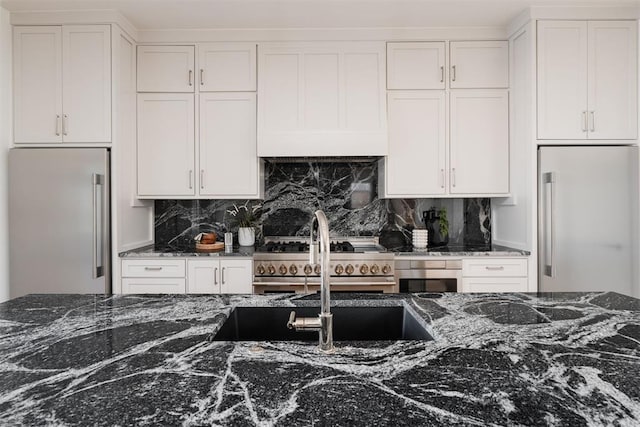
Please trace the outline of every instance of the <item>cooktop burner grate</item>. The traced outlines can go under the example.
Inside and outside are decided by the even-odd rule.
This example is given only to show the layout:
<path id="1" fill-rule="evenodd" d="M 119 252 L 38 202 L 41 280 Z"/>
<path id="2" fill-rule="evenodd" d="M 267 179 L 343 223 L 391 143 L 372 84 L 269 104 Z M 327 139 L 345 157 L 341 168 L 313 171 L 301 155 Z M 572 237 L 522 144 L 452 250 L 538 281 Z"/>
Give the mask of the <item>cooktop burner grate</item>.
<path id="1" fill-rule="evenodd" d="M 277 242 L 271 241 L 258 248 L 258 252 L 283 253 L 292 253 L 309 252 L 309 246 L 308 242 Z M 349 242 L 345 241 L 343 242 L 331 242 L 330 247 L 330 252 L 355 252 L 355 247 Z"/>

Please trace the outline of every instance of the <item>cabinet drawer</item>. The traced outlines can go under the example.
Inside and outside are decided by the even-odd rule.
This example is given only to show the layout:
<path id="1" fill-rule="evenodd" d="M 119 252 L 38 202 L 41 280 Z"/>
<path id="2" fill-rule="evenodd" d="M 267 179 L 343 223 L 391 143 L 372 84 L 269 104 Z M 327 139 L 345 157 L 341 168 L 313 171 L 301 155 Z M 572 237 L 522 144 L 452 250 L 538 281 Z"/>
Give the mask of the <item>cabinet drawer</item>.
<path id="1" fill-rule="evenodd" d="M 165 260 L 161 259 L 151 260 L 146 259 L 144 260 L 122 260 L 122 277 L 148 277 L 153 278 L 157 277 L 166 278 L 184 278 L 186 270 L 185 260 L 173 260 L 169 259 Z"/>
<path id="2" fill-rule="evenodd" d="M 124 278 L 122 281 L 122 294 L 184 294 L 186 289 L 186 280 L 183 278 Z"/>
<path id="3" fill-rule="evenodd" d="M 462 292 L 467 293 L 483 293 L 506 292 L 527 292 L 528 288 L 528 282 L 527 278 L 462 278 Z"/>
<path id="4" fill-rule="evenodd" d="M 462 277 L 527 277 L 527 259 L 463 259 Z"/>

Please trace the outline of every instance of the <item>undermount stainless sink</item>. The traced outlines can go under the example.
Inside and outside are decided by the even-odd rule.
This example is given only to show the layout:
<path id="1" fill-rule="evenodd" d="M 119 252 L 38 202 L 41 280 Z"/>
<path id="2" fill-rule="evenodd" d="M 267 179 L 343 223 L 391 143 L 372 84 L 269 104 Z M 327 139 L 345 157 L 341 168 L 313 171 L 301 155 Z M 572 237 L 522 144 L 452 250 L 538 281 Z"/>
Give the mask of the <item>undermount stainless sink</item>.
<path id="1" fill-rule="evenodd" d="M 360 307 L 331 307 L 331 312 L 333 316 L 333 341 L 367 341 L 412 340 L 429 341 L 434 339 L 425 328 L 410 311 L 401 306 Z M 214 337 L 213 341 L 318 341 L 318 331 L 297 331 L 289 329 L 287 325 L 291 312 L 295 311 L 297 316 L 310 317 L 318 316 L 320 307 L 236 307 Z"/>

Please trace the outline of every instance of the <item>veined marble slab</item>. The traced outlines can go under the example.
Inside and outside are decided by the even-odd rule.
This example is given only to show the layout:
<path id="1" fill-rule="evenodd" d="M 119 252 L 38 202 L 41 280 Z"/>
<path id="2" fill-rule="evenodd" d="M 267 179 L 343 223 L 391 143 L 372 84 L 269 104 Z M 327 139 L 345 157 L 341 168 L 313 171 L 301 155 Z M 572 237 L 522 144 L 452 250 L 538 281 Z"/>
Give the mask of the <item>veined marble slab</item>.
<path id="1" fill-rule="evenodd" d="M 333 425 L 391 426 L 414 425 L 638 425 L 640 421 L 640 300 L 613 293 L 490 294 L 334 295 L 334 305 L 408 305 L 429 324 L 435 341 L 339 342 L 335 354 L 322 354 L 312 342 L 216 342 L 210 340 L 235 306 L 318 306 L 318 296 L 171 296 L 31 295 L 0 304 L 0 425 L 171 425 L 326 426 Z"/>

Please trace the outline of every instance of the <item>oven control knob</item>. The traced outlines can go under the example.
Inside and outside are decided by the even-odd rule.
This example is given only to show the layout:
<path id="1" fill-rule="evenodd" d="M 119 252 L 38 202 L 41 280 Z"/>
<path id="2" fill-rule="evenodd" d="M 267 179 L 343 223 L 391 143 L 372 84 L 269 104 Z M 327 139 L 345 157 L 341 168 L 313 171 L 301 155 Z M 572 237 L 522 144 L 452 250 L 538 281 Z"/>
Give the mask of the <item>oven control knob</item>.
<path id="1" fill-rule="evenodd" d="M 391 270 L 391 266 L 389 264 L 385 264 L 382 268 L 382 273 L 384 274 L 388 274 Z"/>
<path id="2" fill-rule="evenodd" d="M 380 269 L 378 265 L 377 264 L 373 264 L 370 268 L 370 270 L 371 274 L 375 275 L 379 273 Z"/>
<path id="3" fill-rule="evenodd" d="M 305 275 L 309 275 L 313 272 L 313 268 L 308 264 L 306 264 L 303 269 Z"/>
<path id="4" fill-rule="evenodd" d="M 266 270 L 265 271 L 265 267 L 261 264 L 257 267 L 256 271 L 257 270 L 258 275 L 264 275 Z"/>
<path id="5" fill-rule="evenodd" d="M 289 267 L 289 271 L 291 275 L 296 275 L 298 271 L 298 269 L 296 265 L 293 264 Z"/>
<path id="6" fill-rule="evenodd" d="M 321 268 L 319 264 L 316 264 L 314 268 L 314 273 L 318 275 L 321 273 Z"/>
<path id="7" fill-rule="evenodd" d="M 349 264 L 347 264 L 345 268 L 345 270 L 346 274 L 350 275 L 353 274 L 354 270 L 354 269 L 353 265 Z"/>
<path id="8" fill-rule="evenodd" d="M 360 272 L 362 275 L 366 275 L 369 271 L 369 267 L 365 264 L 362 264 L 360 268 Z"/>
<path id="9" fill-rule="evenodd" d="M 287 267 L 285 265 L 281 264 L 279 268 L 279 271 L 281 275 L 286 275 L 288 271 Z"/>
<path id="10" fill-rule="evenodd" d="M 270 264 L 267 269 L 269 274 L 272 275 L 274 275 L 276 272 L 276 270 L 274 266 Z"/>
<path id="11" fill-rule="evenodd" d="M 341 275 L 343 273 L 344 269 L 342 265 L 341 264 L 337 264 L 334 269 L 334 270 L 337 275 Z"/>

